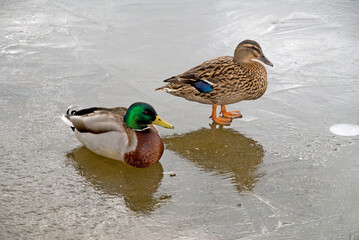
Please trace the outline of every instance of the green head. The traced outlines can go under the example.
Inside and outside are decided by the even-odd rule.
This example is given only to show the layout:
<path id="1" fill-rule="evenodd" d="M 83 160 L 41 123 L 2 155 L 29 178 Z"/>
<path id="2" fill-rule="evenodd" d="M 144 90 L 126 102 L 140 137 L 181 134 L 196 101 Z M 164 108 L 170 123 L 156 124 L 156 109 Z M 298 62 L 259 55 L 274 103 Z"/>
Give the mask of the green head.
<path id="1" fill-rule="evenodd" d="M 131 128 L 131 129 L 140 130 L 144 129 L 148 127 L 148 124 L 154 124 L 167 128 L 174 128 L 172 125 L 166 122 L 159 117 L 156 112 L 152 106 L 146 103 L 140 102 L 136 102 L 129 107 L 125 115 L 124 120 L 127 126 Z"/>

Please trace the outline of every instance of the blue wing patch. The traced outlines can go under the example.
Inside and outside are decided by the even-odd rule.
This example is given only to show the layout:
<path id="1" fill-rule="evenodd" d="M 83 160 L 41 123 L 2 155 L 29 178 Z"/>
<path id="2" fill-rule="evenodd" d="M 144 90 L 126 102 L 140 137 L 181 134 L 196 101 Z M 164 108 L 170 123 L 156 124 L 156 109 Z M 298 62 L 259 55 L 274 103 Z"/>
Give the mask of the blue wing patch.
<path id="1" fill-rule="evenodd" d="M 213 91 L 212 85 L 209 83 L 205 81 L 197 81 L 193 83 L 190 84 L 196 89 L 196 90 L 202 93 L 208 93 Z"/>

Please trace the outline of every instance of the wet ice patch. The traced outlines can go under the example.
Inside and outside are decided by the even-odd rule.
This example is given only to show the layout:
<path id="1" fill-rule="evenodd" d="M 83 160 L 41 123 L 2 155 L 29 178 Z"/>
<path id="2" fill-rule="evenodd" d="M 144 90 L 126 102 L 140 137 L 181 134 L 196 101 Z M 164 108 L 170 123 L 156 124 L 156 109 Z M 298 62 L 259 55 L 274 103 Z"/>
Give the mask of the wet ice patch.
<path id="1" fill-rule="evenodd" d="M 280 35 L 278 34 L 285 35 L 302 35 L 303 32 L 308 33 L 314 33 L 323 32 L 333 27 L 333 24 L 326 21 L 319 16 L 305 13 L 301 12 L 294 12 L 283 18 L 277 21 L 272 21 L 272 26 L 261 34 L 266 34 L 270 33 Z"/>
<path id="2" fill-rule="evenodd" d="M 347 124 L 334 124 L 336 125 L 332 125 L 329 129 L 331 132 L 337 135 L 344 136 L 354 136 L 359 135 L 359 125 Z"/>

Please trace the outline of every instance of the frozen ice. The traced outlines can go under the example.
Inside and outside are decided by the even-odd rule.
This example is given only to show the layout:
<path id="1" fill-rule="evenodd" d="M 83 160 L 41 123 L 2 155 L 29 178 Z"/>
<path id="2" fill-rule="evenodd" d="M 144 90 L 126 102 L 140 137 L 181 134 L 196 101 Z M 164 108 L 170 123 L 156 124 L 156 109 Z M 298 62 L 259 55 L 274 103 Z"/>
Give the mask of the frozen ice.
<path id="1" fill-rule="evenodd" d="M 250 0 L 145 0 L 2 0 L 0 5 L 0 118 L 2 127 L 0 141 L 0 239 L 265 239 L 358 239 L 359 203 L 358 127 L 359 111 L 359 0 L 319 0 L 315 1 L 287 0 L 256 1 Z M 141 172 L 117 162 L 99 157 L 82 147 L 71 131 L 59 118 L 71 103 L 84 107 L 101 106 L 106 107 L 127 106 L 136 101 L 145 101 L 153 105 L 159 115 L 177 126 L 175 130 L 159 129 L 167 147 L 159 164 Z M 213 130 L 209 118 L 211 107 L 153 90 L 163 85 L 163 80 L 215 57 L 233 54 L 235 46 L 244 39 L 256 40 L 275 67 L 268 67 L 268 89 L 261 99 L 230 105 L 227 110 L 241 110 L 244 118 L 233 120 L 231 126 Z"/>
<path id="2" fill-rule="evenodd" d="M 354 136 L 359 135 L 359 125 L 349 124 L 334 124 L 336 125 L 332 125 L 329 129 L 331 132 L 337 135 L 344 136 Z"/>

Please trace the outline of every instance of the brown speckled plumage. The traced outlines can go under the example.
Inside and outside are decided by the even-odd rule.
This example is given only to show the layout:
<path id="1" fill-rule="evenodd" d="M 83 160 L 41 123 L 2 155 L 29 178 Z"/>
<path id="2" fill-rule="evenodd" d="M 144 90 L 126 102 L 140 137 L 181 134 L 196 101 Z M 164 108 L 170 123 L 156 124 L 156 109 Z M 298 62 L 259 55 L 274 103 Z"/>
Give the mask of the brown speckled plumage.
<path id="1" fill-rule="evenodd" d="M 233 57 L 225 56 L 227 57 L 221 57 L 205 62 L 199 66 L 188 71 L 182 74 L 167 80 L 168 84 L 157 90 L 166 89 L 172 89 L 167 92 L 173 95 L 183 97 L 191 101 L 196 101 L 205 104 L 212 104 L 214 103 L 223 105 L 232 104 L 244 100 L 251 100 L 256 99 L 262 96 L 266 90 L 267 84 L 266 70 L 263 65 L 257 62 L 254 62 L 250 64 L 238 64 L 233 61 Z M 207 93 L 201 93 L 189 84 L 182 84 L 179 82 L 189 76 L 191 72 L 198 72 L 197 76 L 192 75 L 191 78 L 198 80 L 206 80 L 212 83 L 213 92 Z"/>
<path id="2" fill-rule="evenodd" d="M 164 81 L 166 85 L 155 90 L 163 90 L 173 95 L 185 98 L 185 99 L 205 104 L 216 104 L 223 105 L 232 104 L 240 101 L 257 99 L 263 95 L 267 88 L 267 73 L 265 67 L 260 63 L 251 59 L 257 59 L 268 65 L 272 66 L 271 62 L 265 57 L 258 43 L 251 40 L 245 40 L 238 45 L 235 51 L 234 57 L 228 56 L 219 57 L 205 62 L 179 75 L 170 78 Z M 212 89 L 210 92 L 204 92 L 194 86 L 194 84 L 201 81 L 205 84 L 210 85 Z"/>

